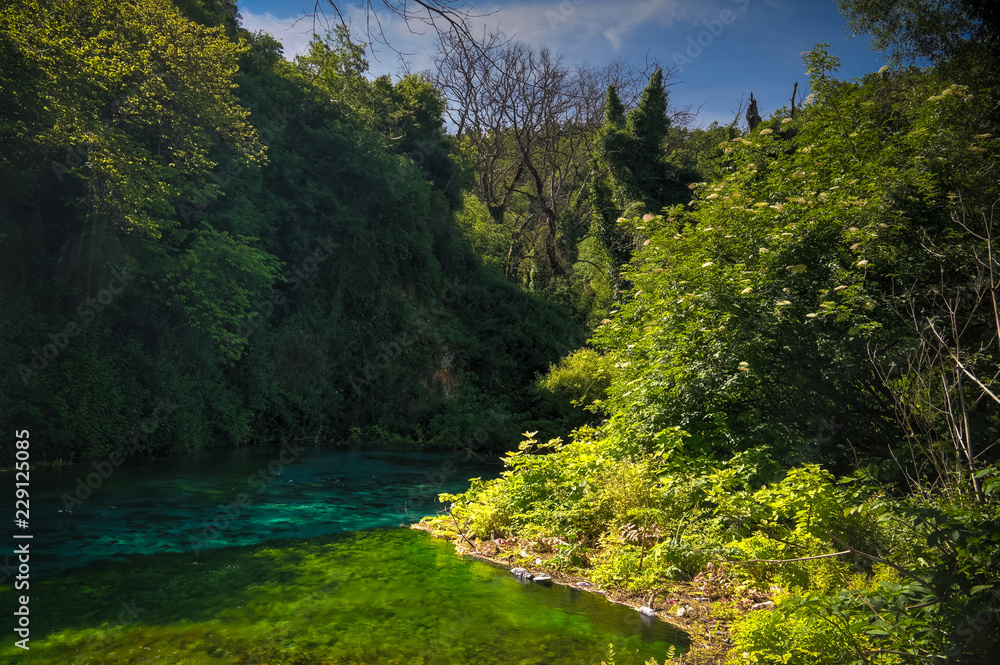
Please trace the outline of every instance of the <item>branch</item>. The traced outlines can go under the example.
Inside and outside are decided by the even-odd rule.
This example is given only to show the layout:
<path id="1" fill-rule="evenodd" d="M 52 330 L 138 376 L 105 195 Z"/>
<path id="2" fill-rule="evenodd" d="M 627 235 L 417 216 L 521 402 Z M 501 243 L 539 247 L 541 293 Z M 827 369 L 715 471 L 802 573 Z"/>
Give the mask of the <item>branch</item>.
<path id="1" fill-rule="evenodd" d="M 909 653 L 891 650 L 885 649 L 879 649 L 873 650 L 865 651 L 866 654 L 889 654 L 898 655 L 906 657 L 913 657 L 913 654 Z"/>
<path id="2" fill-rule="evenodd" d="M 954 361 L 957 367 L 970 378 L 988 395 L 1000 405 L 1000 399 L 993 393 L 974 375 L 963 365 L 959 359 L 951 350 L 934 327 L 932 322 L 929 327 L 950 356 Z"/>
<path id="3" fill-rule="evenodd" d="M 423 34 L 413 29 L 412 22 L 417 22 L 431 27 L 439 36 L 446 32 L 451 32 L 458 36 L 466 43 L 471 43 L 479 50 L 477 41 L 472 32 L 470 19 L 478 19 L 491 15 L 496 12 L 481 14 L 472 12 L 473 7 L 463 0 L 382 0 L 383 9 L 377 8 L 375 0 L 364 0 L 360 3 L 360 8 L 365 15 L 366 33 L 370 45 L 378 42 L 383 44 L 399 55 L 407 55 L 395 48 L 386 37 L 380 16 L 384 12 L 402 19 L 411 34 Z M 325 6 L 329 6 L 336 17 L 336 22 L 349 30 L 348 19 L 342 12 L 340 0 L 314 0 L 313 12 L 305 17 L 312 17 L 314 30 L 319 19 L 326 20 Z"/>
<path id="4" fill-rule="evenodd" d="M 599 270 L 601 274 L 605 273 L 608 270 L 607 267 L 602 267 L 591 261 L 586 259 L 582 259 L 578 258 L 575 263 L 584 263 L 590 265 Z"/>
<path id="5" fill-rule="evenodd" d="M 852 553 L 854 550 L 849 549 L 844 551 L 833 553 L 799 558 L 776 560 L 778 559 L 764 560 L 759 559 L 747 560 L 743 560 L 723 561 L 723 563 L 733 564 L 764 563 L 784 563 L 804 561 L 840 556 Z"/>
<path id="6" fill-rule="evenodd" d="M 459 533 L 466 542 L 476 553 L 480 553 L 478 549 L 468 538 L 462 529 L 457 519 L 454 515 L 450 506 L 448 512 L 454 523 Z"/>
<path id="7" fill-rule="evenodd" d="M 851 547 L 843 541 L 828 532 L 830 538 L 844 547 L 848 548 L 848 551 L 863 557 L 891 567 L 910 579 L 918 583 L 923 586 L 927 586 L 927 582 L 904 568 L 892 562 L 882 558 L 859 551 Z"/>

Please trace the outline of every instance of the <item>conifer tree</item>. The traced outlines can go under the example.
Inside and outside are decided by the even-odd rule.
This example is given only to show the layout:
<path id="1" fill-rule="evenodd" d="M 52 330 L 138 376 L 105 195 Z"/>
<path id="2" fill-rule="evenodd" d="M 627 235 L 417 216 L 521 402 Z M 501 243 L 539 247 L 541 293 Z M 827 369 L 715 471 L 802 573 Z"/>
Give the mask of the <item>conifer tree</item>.
<path id="1" fill-rule="evenodd" d="M 614 86 L 609 86 L 605 106 L 604 122 L 596 142 L 596 150 L 592 164 L 597 173 L 591 191 L 591 200 L 594 212 L 592 231 L 607 251 L 611 264 L 611 280 L 617 291 L 622 287 L 618 275 L 620 268 L 631 256 L 632 237 L 616 222 L 621 216 L 634 216 L 646 212 L 659 213 L 663 208 L 685 202 L 687 193 L 685 178 L 679 176 L 677 168 L 666 160 L 663 145 L 670 128 L 670 120 L 667 111 L 667 96 L 661 70 L 657 70 L 650 78 L 636 107 L 627 114 Z"/>
<path id="2" fill-rule="evenodd" d="M 625 109 L 620 99 L 617 89 L 613 86 L 609 86 L 607 93 L 606 100 L 604 118 L 604 125 L 614 127 L 618 129 L 623 129 L 625 125 Z"/>

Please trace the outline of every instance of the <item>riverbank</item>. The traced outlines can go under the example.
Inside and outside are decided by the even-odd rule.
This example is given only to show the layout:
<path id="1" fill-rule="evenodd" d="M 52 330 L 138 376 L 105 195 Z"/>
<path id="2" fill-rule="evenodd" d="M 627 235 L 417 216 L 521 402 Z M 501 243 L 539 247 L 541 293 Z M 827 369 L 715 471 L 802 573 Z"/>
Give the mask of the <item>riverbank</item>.
<path id="1" fill-rule="evenodd" d="M 773 606 L 770 596 L 751 589 L 737 597 L 723 569 L 710 579 L 700 575 L 691 582 L 669 582 L 657 587 L 634 591 L 617 588 L 601 587 L 579 572 L 570 572 L 549 565 L 559 539 L 547 538 L 534 542 L 518 538 L 482 540 L 475 538 L 469 539 L 439 516 L 411 524 L 410 528 L 423 531 L 453 543 L 457 554 L 472 557 L 508 568 L 521 567 L 536 575 L 541 574 L 550 576 L 553 583 L 570 586 L 603 596 L 610 602 L 634 608 L 649 607 L 652 600 L 656 618 L 685 633 L 691 642 L 688 648 L 675 662 L 690 665 L 722 665 L 731 647 L 730 629 L 737 620 L 750 611 L 769 611 Z"/>

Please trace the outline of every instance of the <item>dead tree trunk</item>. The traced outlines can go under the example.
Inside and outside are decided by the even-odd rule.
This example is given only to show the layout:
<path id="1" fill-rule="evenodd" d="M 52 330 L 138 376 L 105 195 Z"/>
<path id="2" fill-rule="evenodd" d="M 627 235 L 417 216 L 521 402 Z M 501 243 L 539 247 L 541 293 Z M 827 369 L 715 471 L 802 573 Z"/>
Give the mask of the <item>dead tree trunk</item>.
<path id="1" fill-rule="evenodd" d="M 758 112 L 756 99 L 755 101 L 752 91 L 751 91 L 749 105 L 746 114 L 746 118 L 750 132 L 752 131 L 759 125 L 762 120 Z"/>

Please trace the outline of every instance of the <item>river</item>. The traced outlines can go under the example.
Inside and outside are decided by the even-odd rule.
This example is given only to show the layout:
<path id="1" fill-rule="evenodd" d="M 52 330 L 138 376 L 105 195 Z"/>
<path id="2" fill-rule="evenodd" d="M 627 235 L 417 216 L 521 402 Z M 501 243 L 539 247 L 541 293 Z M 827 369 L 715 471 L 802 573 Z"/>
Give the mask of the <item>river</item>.
<path id="1" fill-rule="evenodd" d="M 455 555 L 451 544 L 401 526 L 442 508 L 432 500 L 436 493 L 462 491 L 471 477 L 496 477 L 500 465 L 458 453 L 331 449 L 289 445 L 284 448 L 210 452 L 161 460 L 128 461 L 122 468 L 102 462 L 35 470 L 31 474 L 30 589 L 14 592 L 9 567 L 0 593 L 9 618 L 19 595 L 30 595 L 30 653 L 14 646 L 9 636 L 0 651 L 0 662 L 37 664 L 102 663 L 323 665 L 342 664 L 599 664 L 613 643 L 618 665 L 660 658 L 681 637 L 666 624 L 644 622 L 636 612 L 577 589 L 517 583 L 502 567 Z M 14 487 L 12 473 L 6 472 L 3 487 Z"/>

